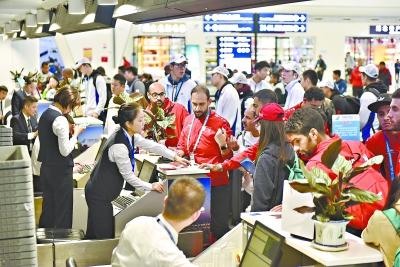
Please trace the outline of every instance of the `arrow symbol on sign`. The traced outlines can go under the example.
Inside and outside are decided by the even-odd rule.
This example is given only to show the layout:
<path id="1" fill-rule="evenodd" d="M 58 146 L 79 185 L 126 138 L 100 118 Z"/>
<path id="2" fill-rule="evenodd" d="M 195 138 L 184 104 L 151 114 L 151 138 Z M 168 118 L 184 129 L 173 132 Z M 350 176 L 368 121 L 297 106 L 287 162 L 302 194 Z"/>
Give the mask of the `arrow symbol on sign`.
<path id="1" fill-rule="evenodd" d="M 205 24 L 207 25 L 205 27 L 206 31 L 210 31 L 211 27 L 209 24 Z"/>
<path id="2" fill-rule="evenodd" d="M 300 20 L 300 17 L 298 15 L 294 15 L 293 17 L 293 21 L 296 22 Z"/>
<path id="3" fill-rule="evenodd" d="M 208 22 L 211 18 L 211 16 L 210 15 L 206 15 L 205 18 Z"/>
<path id="4" fill-rule="evenodd" d="M 303 25 L 301 25 L 300 29 L 303 33 L 306 29 L 307 28 Z"/>
<path id="5" fill-rule="evenodd" d="M 300 18 L 302 20 L 300 21 L 305 21 L 306 17 L 302 14 Z"/>

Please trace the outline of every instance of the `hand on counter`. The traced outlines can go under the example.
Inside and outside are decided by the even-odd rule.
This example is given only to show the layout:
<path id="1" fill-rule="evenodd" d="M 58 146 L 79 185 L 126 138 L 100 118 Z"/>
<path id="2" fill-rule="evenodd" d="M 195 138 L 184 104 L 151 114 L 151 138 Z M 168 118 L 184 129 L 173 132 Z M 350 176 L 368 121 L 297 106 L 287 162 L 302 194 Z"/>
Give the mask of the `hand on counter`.
<path id="1" fill-rule="evenodd" d="M 152 183 L 152 189 L 150 190 L 155 191 L 162 193 L 164 192 L 164 185 L 162 183 L 156 182 L 154 183 Z"/>
<path id="2" fill-rule="evenodd" d="M 223 170 L 223 168 L 219 165 L 221 164 L 210 164 L 204 163 L 199 166 L 200 170 L 201 169 L 209 170 L 213 172 L 222 172 Z"/>
<path id="3" fill-rule="evenodd" d="M 177 153 L 174 158 L 174 162 L 175 161 L 185 166 L 189 166 L 191 165 L 190 161 L 179 156 L 178 153 Z"/>
<path id="4" fill-rule="evenodd" d="M 177 156 L 181 157 L 184 156 L 184 152 L 182 150 L 178 150 L 177 149 L 173 150 L 175 151 Z"/>
<path id="5" fill-rule="evenodd" d="M 73 172 L 74 173 L 78 172 L 82 170 L 82 165 L 81 167 L 80 163 L 74 163 Z"/>
<path id="6" fill-rule="evenodd" d="M 94 118 L 98 119 L 99 115 L 97 113 L 93 113 L 92 116 Z"/>
<path id="7" fill-rule="evenodd" d="M 282 204 L 279 205 L 274 207 L 269 211 L 274 212 L 282 212 Z"/>

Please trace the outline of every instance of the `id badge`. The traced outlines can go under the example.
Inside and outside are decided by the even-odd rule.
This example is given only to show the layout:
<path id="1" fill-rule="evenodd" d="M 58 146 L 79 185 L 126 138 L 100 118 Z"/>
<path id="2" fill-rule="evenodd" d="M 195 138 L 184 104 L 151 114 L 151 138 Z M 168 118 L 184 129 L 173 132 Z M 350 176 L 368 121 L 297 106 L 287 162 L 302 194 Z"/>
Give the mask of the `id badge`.
<path id="1" fill-rule="evenodd" d="M 190 153 L 190 160 L 193 165 L 195 162 L 194 153 Z"/>

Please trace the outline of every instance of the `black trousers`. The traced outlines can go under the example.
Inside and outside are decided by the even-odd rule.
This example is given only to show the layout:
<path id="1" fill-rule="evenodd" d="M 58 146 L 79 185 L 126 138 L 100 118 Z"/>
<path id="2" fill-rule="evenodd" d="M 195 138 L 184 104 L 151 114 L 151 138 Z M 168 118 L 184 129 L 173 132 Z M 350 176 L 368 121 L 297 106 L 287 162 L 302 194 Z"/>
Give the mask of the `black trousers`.
<path id="1" fill-rule="evenodd" d="M 72 228 L 73 200 L 73 166 L 57 166 L 42 164 L 41 169 L 41 175 L 40 177 L 41 181 L 43 202 L 42 207 L 42 212 L 40 217 L 39 226 L 41 228 L 61 228 L 68 229 Z"/>
<path id="2" fill-rule="evenodd" d="M 110 200 L 103 198 L 99 196 L 98 192 L 94 192 L 91 181 L 88 181 L 85 188 L 85 196 L 86 202 L 88 206 L 88 218 L 87 229 L 85 239 L 109 239 L 114 238 L 115 234 L 114 227 L 114 221 L 113 210 L 112 205 Z"/>
<path id="3" fill-rule="evenodd" d="M 42 188 L 41 183 L 40 176 L 34 175 L 33 176 L 33 186 L 34 192 L 42 192 Z"/>
<path id="4" fill-rule="evenodd" d="M 210 225 L 212 235 L 216 239 L 220 238 L 229 231 L 228 219 L 229 215 L 228 209 L 228 205 L 229 185 L 212 186 L 211 189 L 211 227 Z"/>
<path id="5" fill-rule="evenodd" d="M 242 191 L 242 196 L 243 204 L 242 208 L 244 213 L 246 209 L 250 204 L 251 202 L 251 195 L 246 192 L 247 191 Z"/>
<path id="6" fill-rule="evenodd" d="M 356 98 L 360 98 L 363 92 L 363 88 L 364 89 L 361 85 L 361 87 L 355 86 L 353 86 L 353 96 L 358 97 Z"/>

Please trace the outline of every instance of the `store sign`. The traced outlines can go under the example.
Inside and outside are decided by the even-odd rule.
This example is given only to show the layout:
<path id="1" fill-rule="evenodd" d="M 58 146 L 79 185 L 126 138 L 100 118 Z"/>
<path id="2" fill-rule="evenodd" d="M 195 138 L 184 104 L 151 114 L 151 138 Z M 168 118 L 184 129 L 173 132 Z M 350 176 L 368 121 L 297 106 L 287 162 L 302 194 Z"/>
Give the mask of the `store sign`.
<path id="1" fill-rule="evenodd" d="M 186 33 L 186 24 L 184 23 L 150 23 L 146 24 L 142 24 L 142 32 L 145 33 Z"/>
<path id="2" fill-rule="evenodd" d="M 296 14 L 276 13 L 259 13 L 259 23 L 303 23 L 307 21 L 307 15 L 305 14 Z"/>
<path id="3" fill-rule="evenodd" d="M 218 57 L 219 59 L 238 58 L 251 58 L 251 37 L 239 36 L 240 37 L 229 36 L 225 36 L 223 37 L 217 37 L 217 41 Z"/>
<path id="4" fill-rule="evenodd" d="M 374 25 L 370 26 L 370 34 L 386 34 L 390 35 L 391 34 L 395 35 L 396 34 L 400 34 L 400 25 Z"/>
<path id="5" fill-rule="evenodd" d="M 259 32 L 262 33 L 274 33 L 293 32 L 306 32 L 306 24 L 260 24 L 259 27 Z"/>
<path id="6" fill-rule="evenodd" d="M 205 15 L 203 17 L 204 26 L 203 29 L 204 32 L 246 32 L 250 33 L 254 32 L 254 13 L 243 13 L 229 12 L 227 13 L 220 13 Z"/>

